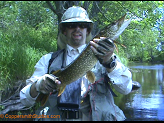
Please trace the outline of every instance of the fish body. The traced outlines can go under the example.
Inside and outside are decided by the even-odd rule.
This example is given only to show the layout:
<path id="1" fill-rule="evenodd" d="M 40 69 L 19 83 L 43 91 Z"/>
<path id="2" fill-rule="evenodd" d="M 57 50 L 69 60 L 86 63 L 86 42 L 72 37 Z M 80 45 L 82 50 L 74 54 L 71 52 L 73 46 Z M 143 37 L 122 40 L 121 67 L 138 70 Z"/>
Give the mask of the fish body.
<path id="1" fill-rule="evenodd" d="M 94 67 L 98 60 L 97 58 L 92 51 L 90 47 L 91 46 L 89 42 L 86 47 L 82 52 L 70 65 L 66 66 L 63 70 L 59 70 L 58 72 L 54 72 L 51 74 L 53 74 L 58 77 L 58 78 L 61 82 L 60 86 L 59 84 L 58 87 L 58 96 L 60 96 L 63 92 L 66 86 L 67 85 L 75 81 L 83 76 Z M 99 32 L 99 35 L 103 35 L 108 38 L 114 40 L 118 38 L 119 36 L 125 29 L 129 24 L 131 20 L 132 19 L 125 21 L 125 17 L 126 15 L 123 16 L 123 17 L 116 21 L 110 24 L 103 29 Z"/>
<path id="2" fill-rule="evenodd" d="M 98 60 L 96 56 L 94 54 L 90 47 L 91 46 L 89 42 L 87 45 L 78 57 L 70 64 L 63 69 L 53 72 L 52 74 L 56 76 L 61 82 L 61 84 L 59 85 L 57 85 L 58 95 L 59 96 L 64 92 L 66 85 L 70 84 L 71 83 L 84 76 L 89 71 L 94 67 Z M 117 39 L 119 36 L 125 29 L 129 24 L 131 20 L 130 19 L 126 21 L 125 20 L 125 16 L 123 16 L 123 17 L 116 21 L 110 24 L 103 29 L 98 32 L 98 34 L 93 38 L 103 36 L 113 40 Z M 93 80 L 88 80 L 91 81 L 95 81 Z M 91 77 L 89 78 L 93 78 L 95 77 Z M 47 99 L 46 97 L 45 99 Z"/>
<path id="3" fill-rule="evenodd" d="M 63 90 L 66 86 L 67 85 L 75 81 L 83 76 L 90 70 L 94 67 L 98 60 L 92 51 L 90 47 L 90 44 L 88 44 L 84 50 L 82 52 L 76 59 L 76 60 L 71 63 L 71 64 L 67 66 L 62 70 L 62 69 L 56 72 L 51 73 L 59 78 L 58 79 L 62 82 L 60 83 L 62 84 L 58 85 L 59 90 L 57 91 L 59 91 L 58 96 L 62 95 L 60 94 L 65 90 Z"/>

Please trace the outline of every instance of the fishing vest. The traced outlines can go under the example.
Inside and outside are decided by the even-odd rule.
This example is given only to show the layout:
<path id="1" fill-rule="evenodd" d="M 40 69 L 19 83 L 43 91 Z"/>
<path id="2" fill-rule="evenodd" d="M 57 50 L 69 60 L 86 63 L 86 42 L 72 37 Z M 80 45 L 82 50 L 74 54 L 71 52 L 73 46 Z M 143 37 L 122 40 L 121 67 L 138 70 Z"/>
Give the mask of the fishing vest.
<path id="1" fill-rule="evenodd" d="M 102 76 L 103 78 L 106 76 L 103 76 L 100 74 L 101 77 L 97 77 L 97 83 L 90 86 L 92 88 L 91 89 L 88 94 L 89 96 L 88 100 L 90 104 L 91 108 L 90 107 L 87 107 L 84 111 L 82 110 L 86 115 L 91 116 L 91 119 L 89 120 L 97 121 L 95 120 L 102 121 L 100 120 L 105 121 L 121 120 L 125 120 L 125 117 L 121 109 L 119 109 L 119 107 L 114 104 L 114 100 L 111 92 L 107 83 L 103 82 L 106 80 L 104 79 L 101 80 Z M 44 105 L 52 108 L 49 108 L 48 114 L 62 114 L 62 109 L 67 110 L 77 110 L 79 107 L 79 105 L 84 105 L 82 104 L 84 103 L 80 104 L 80 101 L 79 103 L 81 92 L 81 87 L 80 83 L 81 81 L 80 79 L 75 82 L 72 83 L 74 83 L 73 85 L 69 84 L 71 86 L 67 88 L 63 93 L 61 97 L 62 98 L 56 98 L 57 96 L 57 94 L 51 95 L 49 96 L 49 100 L 46 102 L 49 103 Z M 49 65 L 49 69 L 48 73 L 52 73 L 54 71 L 61 69 L 66 66 L 66 59 L 65 59 L 67 54 L 66 53 L 63 49 L 62 51 L 59 51 L 55 57 L 51 62 L 53 62 Z M 70 101 L 66 98 L 70 97 L 71 93 L 70 95 L 69 91 L 72 90 L 72 94 L 76 89 L 79 89 L 76 100 L 74 103 L 77 107 L 69 109 L 69 108 L 73 106 L 69 105 L 67 106 L 69 107 L 62 107 L 65 105 L 65 101 Z M 99 70 L 93 68 L 93 72 L 97 75 L 97 74 Z M 91 113 L 89 110 L 91 109 Z M 49 120 L 51 119 L 46 119 Z M 53 119 L 56 120 L 58 119 Z M 58 105 L 58 109 L 57 107 Z"/>

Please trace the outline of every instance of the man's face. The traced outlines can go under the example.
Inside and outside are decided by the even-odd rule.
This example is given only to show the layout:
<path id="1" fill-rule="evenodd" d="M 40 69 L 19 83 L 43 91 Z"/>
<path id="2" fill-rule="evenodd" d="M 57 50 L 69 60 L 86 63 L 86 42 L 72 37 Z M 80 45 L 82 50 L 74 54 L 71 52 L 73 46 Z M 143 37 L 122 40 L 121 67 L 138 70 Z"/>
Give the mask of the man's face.
<path id="1" fill-rule="evenodd" d="M 82 25 L 77 25 L 80 23 L 73 23 L 73 25 L 67 26 L 66 27 L 66 31 L 65 29 L 64 34 L 67 38 L 67 43 L 71 46 L 75 48 L 77 48 L 82 45 L 85 44 L 86 40 L 87 33 L 88 35 L 87 29 L 86 27 Z"/>

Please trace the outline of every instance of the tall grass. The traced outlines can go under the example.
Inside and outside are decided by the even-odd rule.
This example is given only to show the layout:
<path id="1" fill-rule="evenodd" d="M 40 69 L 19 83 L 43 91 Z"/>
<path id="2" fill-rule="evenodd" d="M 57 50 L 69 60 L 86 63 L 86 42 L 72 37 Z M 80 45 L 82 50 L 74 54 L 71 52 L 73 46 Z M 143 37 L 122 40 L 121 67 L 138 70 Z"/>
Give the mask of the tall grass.
<path id="1" fill-rule="evenodd" d="M 9 27 L 0 31 L 0 82 L 0 90 L 4 89 L 7 86 L 13 86 L 15 81 L 20 80 L 24 80 L 31 76 L 33 74 L 34 70 L 34 66 L 41 56 L 49 52 L 56 51 L 57 46 L 56 45 L 56 32 L 50 28 L 48 27 L 40 28 L 36 30 L 23 24 L 17 24 Z"/>

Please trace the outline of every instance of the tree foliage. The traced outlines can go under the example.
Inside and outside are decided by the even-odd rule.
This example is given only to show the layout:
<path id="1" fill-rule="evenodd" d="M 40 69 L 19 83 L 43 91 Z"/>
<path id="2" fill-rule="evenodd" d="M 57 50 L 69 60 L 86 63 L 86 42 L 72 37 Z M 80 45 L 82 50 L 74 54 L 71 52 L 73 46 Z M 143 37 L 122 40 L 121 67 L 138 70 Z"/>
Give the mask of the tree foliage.
<path id="1" fill-rule="evenodd" d="M 56 43 L 57 31 L 57 25 L 55 25 L 56 21 L 56 17 L 51 11 L 47 11 L 48 7 L 47 9 L 45 5 L 46 4 L 45 2 L 37 1 L 34 2 L 30 1 L 17 1 L 19 2 L 11 1 L 0 1 L 1 8 L 0 11 L 0 19 L 1 17 L 0 24 L 0 56 L 1 60 L 0 65 L 0 80 L 1 90 L 5 86 L 12 85 L 15 81 L 20 80 L 24 80 L 31 76 L 34 70 L 34 66 L 41 56 L 49 52 L 56 51 L 57 49 Z M 32 11 L 32 14 L 29 12 Z"/>
<path id="2" fill-rule="evenodd" d="M 132 22 L 122 35 L 118 40 L 122 43 L 126 45 L 127 46 L 126 50 L 119 47 L 120 51 L 121 49 L 120 56 L 127 56 L 130 60 L 141 61 L 152 61 L 159 55 L 155 54 L 159 51 L 156 49 L 157 45 L 162 41 L 158 41 L 162 39 L 163 39 L 163 22 L 164 18 L 162 18 L 164 14 L 163 6 L 163 2 L 161 1 L 51 1 L 47 1 L 47 3 L 51 10 L 59 17 L 58 20 L 58 24 L 60 21 L 60 19 L 62 15 L 67 8 L 72 6 L 75 5 L 81 6 L 87 10 L 90 17 L 90 19 L 94 21 L 94 25 L 92 33 L 94 37 L 98 30 L 104 27 L 108 24 L 116 20 L 122 16 L 126 13 L 127 14 L 127 18 L 132 18 Z M 122 54 L 122 50 L 123 52 L 125 54 Z M 161 62 L 163 59 L 162 57 Z"/>
<path id="3" fill-rule="evenodd" d="M 97 32 L 98 30 L 104 27 L 114 21 L 118 19 L 125 14 L 127 14 L 127 19 L 132 18 L 131 24 L 128 27 L 117 40 L 119 42 L 125 45 L 127 48 L 117 45 L 118 53 L 116 52 L 120 57 L 122 61 L 156 61 L 156 60 L 160 61 L 164 60 L 164 32 L 164 28 L 163 24 L 164 20 L 164 5 L 163 1 L 0 1 L 0 56 L 1 60 L 0 65 L 0 73 L 1 87 L 6 81 L 11 84 L 15 80 L 21 79 L 25 79 L 30 76 L 31 76 L 34 70 L 34 66 L 41 56 L 49 52 L 56 51 L 57 49 L 56 42 L 58 31 L 58 25 L 60 22 L 62 16 L 66 9 L 74 5 L 76 6 L 80 6 L 86 9 L 88 13 L 91 20 L 94 21 L 94 26 L 92 31 L 93 37 Z M 159 51 L 157 47 L 161 49 Z"/>

